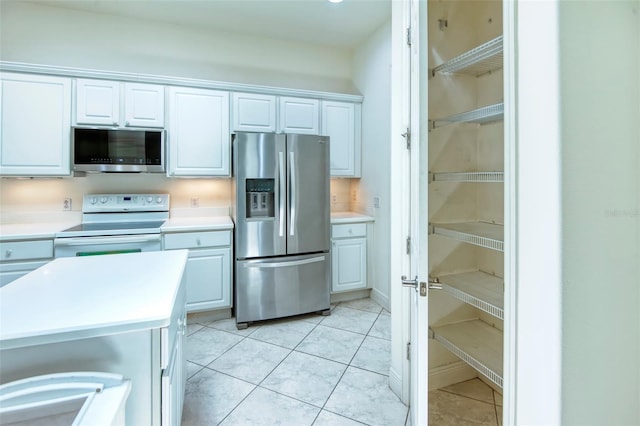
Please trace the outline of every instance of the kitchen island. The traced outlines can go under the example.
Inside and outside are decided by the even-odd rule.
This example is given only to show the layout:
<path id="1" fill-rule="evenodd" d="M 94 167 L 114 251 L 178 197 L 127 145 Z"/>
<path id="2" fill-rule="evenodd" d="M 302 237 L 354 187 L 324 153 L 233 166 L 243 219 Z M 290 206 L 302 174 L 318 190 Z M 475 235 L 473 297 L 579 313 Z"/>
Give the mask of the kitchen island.
<path id="1" fill-rule="evenodd" d="M 0 384 L 42 374 L 76 371 L 97 371 L 121 374 L 132 381 L 132 390 L 126 406 L 127 423 L 136 425 L 179 424 L 185 381 L 183 347 L 186 323 L 184 274 L 188 250 L 165 251 L 58 259 L 0 288 Z"/>

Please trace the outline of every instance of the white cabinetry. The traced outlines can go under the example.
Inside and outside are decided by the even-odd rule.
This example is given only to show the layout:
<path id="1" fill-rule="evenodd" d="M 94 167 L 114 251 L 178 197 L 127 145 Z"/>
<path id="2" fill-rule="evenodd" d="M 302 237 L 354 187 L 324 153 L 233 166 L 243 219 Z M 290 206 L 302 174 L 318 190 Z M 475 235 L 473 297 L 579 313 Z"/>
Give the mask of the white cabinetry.
<path id="1" fill-rule="evenodd" d="M 71 79 L 65 78 L 25 74 L 0 73 L 2 81 L 0 89 L 0 175 L 9 176 L 70 176 L 70 132 L 71 106 Z"/>
<path id="2" fill-rule="evenodd" d="M 278 132 L 281 133 L 307 134 L 318 135 L 320 131 L 319 126 L 319 122 L 320 114 L 319 109 L 320 101 L 315 99 L 298 98 L 290 97 L 279 97 L 279 121 Z"/>
<path id="3" fill-rule="evenodd" d="M 169 363 L 166 369 L 162 372 L 161 387 L 161 396 L 162 410 L 161 417 L 163 426 L 172 426 L 180 424 L 186 386 L 186 376 L 187 378 L 185 351 L 186 315 L 186 311 L 183 310 L 178 320 L 178 328 L 175 333 L 175 338 Z"/>
<path id="4" fill-rule="evenodd" d="M 169 92 L 168 145 L 168 176 L 229 176 L 230 172 L 229 92 L 177 87 L 170 87 Z"/>
<path id="5" fill-rule="evenodd" d="M 158 85 L 138 83 L 123 83 L 116 81 L 102 80 L 76 79 L 76 124 L 116 126 L 129 127 L 143 127 L 160 128 L 164 127 L 164 96 L 165 90 L 164 86 Z"/>
<path id="6" fill-rule="evenodd" d="M 164 235 L 164 250 L 181 249 L 189 249 L 189 255 L 186 272 L 187 300 L 187 308 L 188 312 L 226 308 L 231 308 L 231 231 L 209 231 L 205 232 L 194 232 L 168 233 Z"/>
<path id="7" fill-rule="evenodd" d="M 321 120 L 321 134 L 330 137 L 330 174 L 334 177 L 360 177 L 361 171 L 361 105 L 349 102 L 326 101 L 322 101 Z"/>
<path id="8" fill-rule="evenodd" d="M 1 287 L 30 272 L 49 262 L 53 257 L 53 242 L 50 238 L 45 240 L 35 240 L 9 241 L 0 243 L 0 287 Z"/>
<path id="9" fill-rule="evenodd" d="M 366 224 L 362 223 L 356 223 L 354 224 L 348 224 L 332 225 L 332 292 L 339 292 L 357 290 L 367 288 L 367 280 L 366 276 L 367 266 L 367 251 Z"/>
<path id="10" fill-rule="evenodd" d="M 232 122 L 231 131 L 238 131 L 261 132 L 276 132 L 276 106 L 277 108 L 276 96 L 246 93 L 232 93 Z"/>

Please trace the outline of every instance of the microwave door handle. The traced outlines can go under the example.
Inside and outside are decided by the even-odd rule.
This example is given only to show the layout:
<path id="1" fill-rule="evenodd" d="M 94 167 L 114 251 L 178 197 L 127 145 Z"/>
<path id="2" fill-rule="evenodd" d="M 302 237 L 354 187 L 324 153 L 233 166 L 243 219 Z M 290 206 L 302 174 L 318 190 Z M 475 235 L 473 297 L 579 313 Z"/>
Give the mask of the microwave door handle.
<path id="1" fill-rule="evenodd" d="M 160 235 L 154 234 L 150 236 L 116 237 L 109 237 L 105 238 L 101 237 L 90 237 L 68 238 L 56 238 L 54 241 L 54 245 L 61 246 L 77 246 L 93 244 L 101 244 L 105 245 L 110 244 L 136 243 L 153 242 L 157 242 L 161 239 Z"/>
<path id="2" fill-rule="evenodd" d="M 297 192 L 296 174 L 295 155 L 292 150 L 289 154 L 290 159 L 289 163 L 290 175 L 290 185 L 291 189 L 290 198 L 291 202 L 290 209 L 290 228 L 289 233 L 291 237 L 295 236 L 296 211 L 297 201 L 297 197 L 296 190 Z"/>
<path id="3" fill-rule="evenodd" d="M 279 193 L 278 197 L 279 211 L 279 236 L 282 237 L 284 236 L 285 217 L 285 190 L 286 192 L 285 182 L 286 182 L 284 169 L 285 165 L 284 153 L 282 151 L 278 153 L 279 157 L 279 163 L 278 167 L 279 175 Z"/>

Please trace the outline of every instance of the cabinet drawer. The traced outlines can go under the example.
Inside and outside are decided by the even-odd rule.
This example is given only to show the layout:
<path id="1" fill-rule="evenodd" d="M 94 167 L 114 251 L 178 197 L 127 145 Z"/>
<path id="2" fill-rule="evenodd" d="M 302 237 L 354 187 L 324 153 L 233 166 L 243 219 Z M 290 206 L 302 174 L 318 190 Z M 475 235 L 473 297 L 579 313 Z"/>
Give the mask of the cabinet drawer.
<path id="1" fill-rule="evenodd" d="M 341 238 L 362 237 L 366 236 L 366 223 L 354 223 L 352 224 L 348 224 L 332 225 L 332 239 Z"/>
<path id="2" fill-rule="evenodd" d="M 33 259 L 53 258 L 53 240 L 37 240 L 35 241 L 22 241 L 6 242 L 0 243 L 0 261 L 9 261 Z"/>
<path id="3" fill-rule="evenodd" d="M 179 249 L 200 248 L 204 247 L 227 246 L 231 245 L 231 235 L 230 231 L 214 231 L 210 232 L 194 232 L 180 233 L 164 234 L 164 250 Z"/>

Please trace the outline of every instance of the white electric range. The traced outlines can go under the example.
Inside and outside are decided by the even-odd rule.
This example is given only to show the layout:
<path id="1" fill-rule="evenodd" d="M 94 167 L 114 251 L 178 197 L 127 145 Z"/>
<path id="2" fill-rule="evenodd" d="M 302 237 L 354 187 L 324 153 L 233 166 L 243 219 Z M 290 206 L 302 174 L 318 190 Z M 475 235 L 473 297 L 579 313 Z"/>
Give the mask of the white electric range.
<path id="1" fill-rule="evenodd" d="M 161 233 L 160 228 L 169 217 L 169 194 L 92 194 L 83 196 L 82 219 L 81 224 L 57 233 L 54 242 L 54 254 L 55 258 L 95 255 L 153 251 L 161 251 Z"/>

